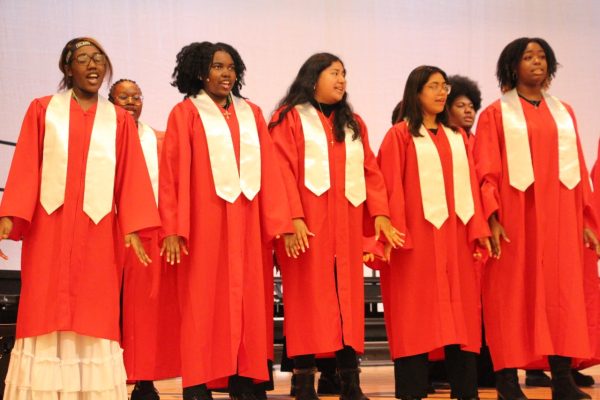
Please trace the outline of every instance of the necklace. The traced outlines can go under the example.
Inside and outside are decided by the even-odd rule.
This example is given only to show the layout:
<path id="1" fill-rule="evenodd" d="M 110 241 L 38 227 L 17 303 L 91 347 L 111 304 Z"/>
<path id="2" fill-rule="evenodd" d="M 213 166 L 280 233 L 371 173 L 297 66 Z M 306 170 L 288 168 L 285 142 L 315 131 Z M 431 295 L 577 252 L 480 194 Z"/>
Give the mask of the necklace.
<path id="1" fill-rule="evenodd" d="M 532 100 L 525 97 L 521 94 L 517 92 L 519 97 L 521 98 L 532 105 L 536 108 L 538 108 L 541 103 L 542 100 Z"/>
<path id="2" fill-rule="evenodd" d="M 330 125 L 329 120 L 325 115 L 322 109 L 320 102 L 317 101 L 317 102 L 319 109 L 325 118 L 326 118 L 325 121 L 330 130 L 331 134 L 330 144 L 333 146 L 335 142 L 333 136 L 333 128 L 331 124 Z"/>
<path id="3" fill-rule="evenodd" d="M 222 106 L 223 110 L 222 112 L 226 119 L 229 119 L 231 115 L 231 114 L 228 110 L 231 104 L 231 100 L 229 96 L 229 94 L 226 99 L 226 101 L 225 105 Z"/>

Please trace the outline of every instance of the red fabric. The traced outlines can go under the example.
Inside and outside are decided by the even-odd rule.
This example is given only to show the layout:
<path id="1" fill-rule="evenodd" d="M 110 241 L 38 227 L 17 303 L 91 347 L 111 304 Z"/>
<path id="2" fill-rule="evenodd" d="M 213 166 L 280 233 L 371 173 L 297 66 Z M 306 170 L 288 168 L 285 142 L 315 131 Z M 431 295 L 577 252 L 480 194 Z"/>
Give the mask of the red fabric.
<path id="1" fill-rule="evenodd" d="M 586 368 L 600 363 L 600 279 L 598 275 L 598 258 L 595 252 L 586 249 L 584 256 L 585 273 L 585 280 L 584 284 L 590 342 L 592 354 L 592 358 L 588 360 L 581 360 L 578 366 L 580 368 Z M 599 140 L 598 157 L 595 164 L 590 173 L 590 177 L 593 184 L 594 191 L 592 195 L 592 204 L 596 217 L 600 214 L 600 142 Z M 599 237 L 600 228 L 595 224 L 594 229 L 597 237 Z"/>
<path id="2" fill-rule="evenodd" d="M 281 266 L 285 309 L 284 321 L 288 355 L 292 357 L 303 354 L 331 353 L 342 348 L 344 344 L 352 347 L 359 352 L 364 351 L 364 291 L 362 253 L 363 229 L 363 210 L 366 205 L 371 216 L 389 215 L 385 186 L 374 156 L 369 146 L 366 126 L 360 118 L 356 117 L 361 128 L 367 196 L 367 202 L 355 207 L 345 198 L 345 143 L 328 144 L 331 188 L 320 196 L 316 196 L 304 186 L 304 139 L 300 117 L 296 110 L 292 109 L 280 124 L 270 130 L 279 154 L 280 164 L 293 217 L 303 217 L 308 229 L 316 235 L 309 239 L 310 249 L 295 259 L 287 257 L 281 244 L 276 246 L 277 258 Z M 330 133 L 334 114 L 328 119 L 318 112 L 324 127 Z"/>
<path id="3" fill-rule="evenodd" d="M 180 376 L 180 361 L 179 330 L 180 322 L 177 293 L 176 269 L 165 263 L 159 254 L 159 233 L 156 229 L 149 240 L 143 242 L 153 262 L 147 266 L 143 266 L 131 251 L 126 255 L 123 288 L 123 313 L 122 321 L 123 333 L 122 342 L 124 361 L 128 379 L 132 381 L 143 380 L 160 380 Z M 157 138 L 158 154 L 160 154 L 164 132 L 155 131 Z"/>
<path id="4" fill-rule="evenodd" d="M 386 324 L 392 359 L 436 351 L 446 345 L 459 344 L 465 350 L 479 353 L 481 338 L 481 314 L 477 273 L 473 256 L 475 238 L 489 236 L 489 230 L 483 217 L 475 173 L 470 156 L 472 193 L 475 207 L 475 214 L 465 226 L 455 213 L 452 160 L 450 146 L 441 125 L 436 135 L 431 136 L 438 150 L 443 171 L 449 216 L 439 230 L 424 218 L 415 146 L 405 121 L 401 122 L 389 130 L 381 145 L 378 160 L 388 188 L 391 216 L 393 225 L 407 234 L 404 248 L 393 250 L 390 264 L 381 263 L 381 282 Z"/>
<path id="5" fill-rule="evenodd" d="M 123 237 L 114 233 L 120 231 L 130 233 L 146 228 L 158 227 L 160 223 L 135 123 L 126 111 L 117 106 L 116 168 L 113 210 L 96 225 L 83 211 L 85 169 L 96 105 L 84 112 L 75 100 L 71 100 L 68 163 L 64 204 L 49 216 L 39 202 L 39 192 L 45 128 L 45 113 L 51 96 L 32 101 L 25 117 L 0 208 L 0 216 L 13 216 L 16 223 L 11 235 L 14 240 L 23 240 L 21 269 L 22 285 L 17 328 L 17 338 L 37 336 L 54 331 L 73 331 L 79 334 L 119 341 L 120 283 L 123 267 L 117 260 L 116 250 L 123 247 Z"/>
<path id="6" fill-rule="evenodd" d="M 589 201 L 590 188 L 587 171 L 578 140 L 581 181 L 573 190 L 569 190 L 558 180 L 558 142 L 555 122 L 545 102 L 537 108 L 525 101 L 521 100 L 528 131 L 535 181 L 525 192 L 518 191 L 509 185 L 500 101 L 494 103 L 480 114 L 474 152 L 486 218 L 497 210 L 499 219 L 512 243 L 502 243 L 502 254 L 500 260 L 490 259 L 484 271 L 482 284 L 485 330 L 495 369 L 527 367 L 544 367 L 546 355 L 559 355 L 577 358 L 589 358 L 591 353 L 587 332 L 583 280 L 583 262 L 584 248 L 582 238 L 585 216 L 592 217 Z M 575 121 L 571 108 L 566 106 Z"/>
<path id="7" fill-rule="evenodd" d="M 276 234 L 292 231 L 290 214 L 273 147 L 260 108 L 250 103 L 257 123 L 261 146 L 261 190 L 251 202 L 243 194 L 233 203 L 229 203 L 217 196 L 213 181 L 205 131 L 196 108 L 189 99 L 175 105 L 169 117 L 160 166 L 159 206 L 165 235 L 180 235 L 188 241 L 190 255 L 182 257 L 182 263 L 177 266 L 181 320 L 181 345 L 183 386 L 187 387 L 221 379 L 217 386 L 225 386 L 223 379 L 236 373 L 259 380 L 268 380 L 265 313 L 264 267 L 262 243 L 271 240 Z M 230 108 L 231 117 L 227 120 L 239 164 L 239 128 L 234 109 Z"/>

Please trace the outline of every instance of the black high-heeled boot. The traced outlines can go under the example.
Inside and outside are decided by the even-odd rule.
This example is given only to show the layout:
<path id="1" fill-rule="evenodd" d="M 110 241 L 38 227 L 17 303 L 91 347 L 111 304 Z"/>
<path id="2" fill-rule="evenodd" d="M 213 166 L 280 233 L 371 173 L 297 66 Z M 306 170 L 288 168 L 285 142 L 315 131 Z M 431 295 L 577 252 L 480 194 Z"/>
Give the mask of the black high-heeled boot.
<path id="1" fill-rule="evenodd" d="M 137 381 L 131 394 L 130 399 L 133 400 L 159 400 L 160 398 L 157 390 L 154 386 L 152 381 Z"/>
<path id="2" fill-rule="evenodd" d="M 338 374 L 340 379 L 340 400 L 370 400 L 364 394 L 360 386 L 360 381 L 359 377 L 360 369 L 358 368 L 351 368 L 349 369 L 342 369 L 338 370 Z"/>
<path id="3" fill-rule="evenodd" d="M 206 383 L 199 385 L 183 388 L 183 400 L 213 400 L 211 391 L 207 389 Z"/>
<path id="4" fill-rule="evenodd" d="M 317 370 L 316 368 L 306 368 L 304 369 L 293 369 L 294 377 L 294 384 L 295 400 L 320 400 L 315 390 L 315 374 Z"/>
<path id="5" fill-rule="evenodd" d="M 521 389 L 518 380 L 517 370 L 513 368 L 506 368 L 508 369 L 503 369 L 496 372 L 496 386 L 499 400 L 528 400 L 527 398 Z"/>
<path id="6" fill-rule="evenodd" d="M 574 400 L 591 399 L 592 397 L 578 388 L 574 381 L 571 371 L 571 358 L 562 356 L 548 356 L 548 360 L 550 365 L 552 375 L 551 377 L 552 399 L 555 400 Z"/>

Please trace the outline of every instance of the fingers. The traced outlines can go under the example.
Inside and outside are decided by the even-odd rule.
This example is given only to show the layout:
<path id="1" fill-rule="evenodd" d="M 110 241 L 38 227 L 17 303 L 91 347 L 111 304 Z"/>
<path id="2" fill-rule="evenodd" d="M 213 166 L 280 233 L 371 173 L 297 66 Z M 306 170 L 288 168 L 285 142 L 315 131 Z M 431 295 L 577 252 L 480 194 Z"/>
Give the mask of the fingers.
<path id="1" fill-rule="evenodd" d="M 476 250 L 473 254 L 473 258 L 477 261 L 478 261 L 482 259 L 482 253 L 480 251 Z"/>
<path id="2" fill-rule="evenodd" d="M 506 234 L 506 233 L 503 229 L 500 233 L 500 234 L 505 242 L 509 243 L 511 242 L 507 235 Z"/>
<path id="3" fill-rule="evenodd" d="M 187 246 L 187 245 L 183 239 L 180 239 L 180 246 L 181 250 L 185 255 L 189 255 L 189 250 Z"/>
<path id="4" fill-rule="evenodd" d="M 384 259 L 385 261 L 390 262 L 391 260 L 391 255 L 392 247 L 390 244 L 386 244 L 384 248 Z"/>
<path id="5" fill-rule="evenodd" d="M 372 253 L 363 253 L 363 262 L 373 262 L 375 258 L 374 254 Z"/>

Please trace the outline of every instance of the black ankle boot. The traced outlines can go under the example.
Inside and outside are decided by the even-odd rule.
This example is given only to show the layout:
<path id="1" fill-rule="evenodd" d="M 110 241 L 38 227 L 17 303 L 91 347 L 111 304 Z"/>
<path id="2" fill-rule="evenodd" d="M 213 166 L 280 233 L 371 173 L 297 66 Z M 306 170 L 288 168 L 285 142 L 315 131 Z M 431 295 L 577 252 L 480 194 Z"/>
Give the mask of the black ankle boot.
<path id="1" fill-rule="evenodd" d="M 159 400 L 160 398 L 158 392 L 154 386 L 152 381 L 137 381 L 131 394 L 130 400 Z"/>
<path id="2" fill-rule="evenodd" d="M 572 400 L 591 399 L 592 397 L 588 394 L 580 390 L 575 383 L 571 371 L 571 358 L 562 356 L 548 356 L 548 359 L 552 374 L 551 383 L 553 400 Z"/>
<path id="3" fill-rule="evenodd" d="M 335 373 L 321 372 L 320 375 L 317 386 L 317 395 L 340 395 L 340 381 L 339 376 Z"/>
<path id="4" fill-rule="evenodd" d="M 293 369 L 294 377 L 294 384 L 295 400 L 319 400 L 315 388 L 314 380 L 315 378 L 316 368 L 308 368 L 304 369 Z"/>
<path id="5" fill-rule="evenodd" d="M 593 377 L 589 375 L 586 375 L 576 370 L 572 370 L 571 372 L 575 382 L 577 386 L 582 387 L 590 387 L 594 385 L 595 381 Z"/>
<path id="6" fill-rule="evenodd" d="M 340 400 L 369 400 L 362 391 L 360 387 L 360 381 L 359 377 L 360 369 L 358 368 L 352 368 L 350 369 L 342 369 L 338 370 L 338 374 L 340 379 Z"/>
<path id="7" fill-rule="evenodd" d="M 210 390 L 208 390 L 206 384 L 204 384 L 188 387 L 183 388 L 183 400 L 213 400 L 212 395 Z"/>
<path id="8" fill-rule="evenodd" d="M 499 400 L 527 400 L 527 398 L 521 389 L 518 380 L 517 370 L 512 368 L 503 369 L 496 372 L 496 386 Z"/>
<path id="9" fill-rule="evenodd" d="M 545 374 L 543 370 L 527 370 L 526 373 L 525 385 L 535 387 L 551 387 L 551 381 L 550 377 Z"/>

